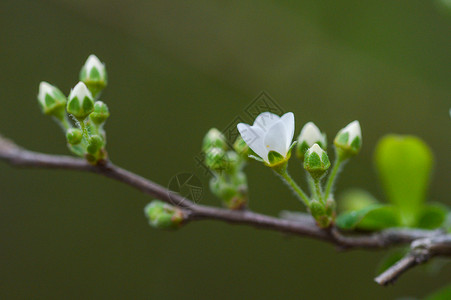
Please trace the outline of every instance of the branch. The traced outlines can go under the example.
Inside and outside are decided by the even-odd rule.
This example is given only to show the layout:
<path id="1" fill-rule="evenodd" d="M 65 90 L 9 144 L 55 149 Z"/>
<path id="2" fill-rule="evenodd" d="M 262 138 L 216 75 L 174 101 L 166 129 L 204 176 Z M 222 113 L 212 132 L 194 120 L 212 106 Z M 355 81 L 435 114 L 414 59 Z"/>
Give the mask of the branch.
<path id="1" fill-rule="evenodd" d="M 438 237 L 444 237 L 446 241 L 451 240 L 451 235 L 447 235 L 439 230 L 399 229 L 391 229 L 363 235 L 349 234 L 345 235 L 336 228 L 326 229 L 319 228 L 312 217 L 308 216 L 295 219 L 283 219 L 248 211 L 237 211 L 196 204 L 176 193 L 171 191 L 160 185 L 133 173 L 116 166 L 110 162 L 94 166 L 81 159 L 67 156 L 42 154 L 23 149 L 12 142 L 0 136 L 0 159 L 14 166 L 55 169 L 63 169 L 92 172 L 117 180 L 133 187 L 153 197 L 179 207 L 185 212 L 187 222 L 202 220 L 219 220 L 234 224 L 247 225 L 262 229 L 266 229 L 294 235 L 308 237 L 332 243 L 342 249 L 361 248 L 375 249 L 410 243 L 420 239 L 434 241 L 428 251 L 435 254 L 435 245 Z M 416 264 L 412 262 L 412 258 L 407 259 L 398 265 L 399 270 L 406 270 Z M 392 278 L 376 280 L 380 284 L 391 281 L 404 271 L 393 271 Z M 444 251 L 451 254 L 451 246 L 446 246 Z"/>
<path id="2" fill-rule="evenodd" d="M 444 235 L 435 237 L 416 240 L 411 244 L 411 249 L 409 253 L 379 276 L 374 279 L 379 285 L 387 285 L 396 281 L 403 273 L 417 265 L 425 263 L 435 256 L 447 256 L 451 257 L 451 235 Z"/>

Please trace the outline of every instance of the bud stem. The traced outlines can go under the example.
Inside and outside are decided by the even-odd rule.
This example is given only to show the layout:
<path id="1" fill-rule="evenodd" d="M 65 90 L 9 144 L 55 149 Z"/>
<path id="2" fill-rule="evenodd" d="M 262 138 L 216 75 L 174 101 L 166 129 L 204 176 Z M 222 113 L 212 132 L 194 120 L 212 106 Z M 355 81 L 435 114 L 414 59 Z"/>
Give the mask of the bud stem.
<path id="1" fill-rule="evenodd" d="M 89 140 L 89 136 L 86 125 L 84 122 L 84 120 L 78 119 L 78 122 L 80 126 L 80 128 L 84 137 L 87 139 L 85 140 Z"/>
<path id="2" fill-rule="evenodd" d="M 336 151 L 335 160 L 333 168 L 328 178 L 328 179 L 324 196 L 324 201 L 327 201 L 331 192 L 332 188 L 335 184 L 336 178 L 337 180 L 337 175 L 341 168 L 343 164 L 347 159 L 344 159 L 339 155 L 337 149 Z"/>
<path id="3" fill-rule="evenodd" d="M 313 179 L 315 190 L 315 194 L 317 198 L 317 200 L 324 204 L 325 202 L 325 201 L 322 197 L 321 185 L 320 184 L 320 179 Z"/>
<path id="4" fill-rule="evenodd" d="M 275 172 L 280 175 L 284 180 L 291 188 L 295 193 L 300 200 L 307 206 L 305 207 L 309 207 L 309 203 L 310 201 L 306 194 L 303 191 L 296 183 L 291 177 L 288 173 L 288 172 L 285 168 L 285 170 L 279 173 L 280 172 Z"/>

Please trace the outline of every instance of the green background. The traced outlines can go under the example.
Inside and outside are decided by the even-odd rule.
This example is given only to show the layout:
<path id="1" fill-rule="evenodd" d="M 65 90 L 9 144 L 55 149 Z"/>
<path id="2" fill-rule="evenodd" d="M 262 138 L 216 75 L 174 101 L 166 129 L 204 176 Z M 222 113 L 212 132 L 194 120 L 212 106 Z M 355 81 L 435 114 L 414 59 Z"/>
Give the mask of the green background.
<path id="1" fill-rule="evenodd" d="M 434 1 L 212 1 L 0 0 L 0 132 L 26 148 L 49 153 L 67 154 L 64 137 L 56 125 L 40 112 L 36 99 L 39 82 L 45 79 L 67 93 L 76 84 L 79 70 L 89 54 L 94 53 L 107 63 L 109 86 L 101 98 L 109 105 L 112 115 L 106 126 L 109 141 L 108 148 L 111 159 L 117 164 L 165 185 L 179 172 L 195 172 L 206 186 L 208 179 L 195 164 L 203 135 L 211 127 L 225 128 L 238 116 L 245 116 L 245 109 L 262 90 L 267 91 L 283 110 L 295 112 L 297 135 L 306 121 L 313 121 L 332 138 L 338 130 L 354 119 L 361 121 L 364 144 L 361 154 L 348 165 L 338 183 L 339 192 L 355 186 L 366 188 L 380 199 L 384 199 L 372 162 L 373 150 L 378 139 L 386 133 L 414 134 L 423 138 L 432 148 L 436 156 L 436 166 L 428 199 L 451 205 L 450 167 L 451 123 L 448 112 L 451 102 L 451 11 Z M 149 228 L 142 209 L 152 199 L 125 185 L 91 174 L 63 171 L 15 169 L 0 162 L 0 297 L 11 299 L 49 298 L 228 299 L 324 299 L 391 299 L 403 296 L 423 296 L 449 282 L 451 265 L 444 266 L 436 276 L 421 268 L 410 271 L 394 286 L 382 289 L 372 281 L 383 252 L 365 251 L 337 252 L 333 246 L 309 239 L 286 237 L 278 233 L 208 221 L 194 223 L 176 232 L 164 232 Z M 280 181 L 265 167 L 256 163 L 247 166 L 252 210 L 275 215 L 282 209 L 298 210 L 302 207 Z M 300 162 L 293 158 L 290 167 L 294 177 L 304 184 Z M 220 205 L 206 189 L 201 204 Z"/>

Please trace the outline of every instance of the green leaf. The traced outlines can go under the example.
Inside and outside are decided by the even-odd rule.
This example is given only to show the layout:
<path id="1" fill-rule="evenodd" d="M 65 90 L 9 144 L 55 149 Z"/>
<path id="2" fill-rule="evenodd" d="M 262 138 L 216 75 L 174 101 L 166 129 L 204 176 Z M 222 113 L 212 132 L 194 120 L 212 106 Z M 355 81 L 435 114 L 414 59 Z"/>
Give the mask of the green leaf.
<path id="1" fill-rule="evenodd" d="M 338 202 L 340 206 L 341 211 L 345 212 L 346 211 L 353 211 L 362 209 L 372 204 L 378 203 L 377 201 L 371 194 L 364 190 L 360 189 L 352 189 L 347 191 L 340 195 L 340 198 Z"/>
<path id="2" fill-rule="evenodd" d="M 451 291 L 451 285 L 448 285 L 430 295 L 426 298 L 424 299 L 429 300 L 445 300 L 450 299 Z"/>
<path id="3" fill-rule="evenodd" d="M 337 217 L 336 221 L 336 225 L 341 228 L 344 229 L 352 229 L 356 227 L 363 219 L 367 214 L 384 206 L 384 205 L 375 203 L 377 204 L 372 204 L 358 210 L 349 211 L 341 214 Z"/>
<path id="4" fill-rule="evenodd" d="M 391 205 L 387 205 L 375 203 L 361 209 L 360 210 L 350 211 L 343 213 L 338 216 L 336 221 L 336 225 L 341 228 L 347 230 L 357 228 L 367 230 L 379 230 L 392 227 L 396 227 L 400 226 L 399 217 L 399 213 L 397 208 Z"/>
<path id="5" fill-rule="evenodd" d="M 446 206 L 441 204 L 433 204 L 431 205 L 427 205 L 421 210 L 416 227 L 420 228 L 429 229 L 433 229 L 438 228 L 444 226 L 447 218 L 448 210 Z"/>
<path id="6" fill-rule="evenodd" d="M 398 208 L 394 206 L 390 205 L 384 205 L 384 206 L 374 209 L 367 213 L 361 221 L 357 226 L 357 228 L 365 230 L 373 230 L 371 231 L 386 229 L 384 228 L 398 227 L 402 225 L 400 219 L 400 213 Z"/>
<path id="7" fill-rule="evenodd" d="M 431 151 L 427 145 L 419 138 L 412 136 L 404 136 L 390 135 L 383 138 L 379 143 L 376 149 L 375 156 L 375 161 L 384 189 L 389 201 L 399 208 L 401 216 L 402 225 L 411 227 L 415 225 L 419 213 L 423 205 L 433 163 L 433 156 Z"/>

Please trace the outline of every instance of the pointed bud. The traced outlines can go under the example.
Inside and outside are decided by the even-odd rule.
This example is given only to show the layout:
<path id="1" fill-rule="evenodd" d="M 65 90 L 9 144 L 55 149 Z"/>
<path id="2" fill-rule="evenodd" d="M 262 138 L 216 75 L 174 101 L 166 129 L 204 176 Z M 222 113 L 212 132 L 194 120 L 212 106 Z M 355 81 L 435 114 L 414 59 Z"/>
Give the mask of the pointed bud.
<path id="1" fill-rule="evenodd" d="M 109 116 L 110 115 L 108 107 L 104 102 L 100 101 L 96 101 L 94 105 L 94 110 L 89 116 L 93 123 L 97 125 L 100 125 L 104 123 Z"/>
<path id="2" fill-rule="evenodd" d="M 329 218 L 326 214 L 326 210 L 323 204 L 316 200 L 312 200 L 309 205 L 309 209 L 311 214 L 316 221 L 319 227 L 324 228 L 326 228 L 330 226 L 331 222 L 331 218 Z"/>
<path id="3" fill-rule="evenodd" d="M 44 114 L 60 117 L 64 114 L 64 111 L 66 103 L 66 98 L 60 90 L 54 86 L 46 82 L 42 81 L 39 86 L 39 92 L 37 98 Z"/>
<path id="4" fill-rule="evenodd" d="M 220 148 L 216 147 L 212 148 L 211 148 L 206 152 L 205 153 L 205 163 L 209 169 L 216 171 L 222 171 L 228 168 L 228 160 L 226 151 Z"/>
<path id="5" fill-rule="evenodd" d="M 241 136 L 238 136 L 234 144 L 233 143 L 233 148 L 236 152 L 241 157 L 246 160 L 250 160 L 249 155 L 256 155 L 250 148 L 246 143 Z"/>
<path id="6" fill-rule="evenodd" d="M 334 143 L 340 156 L 344 159 L 348 158 L 355 155 L 360 151 L 362 143 L 362 139 L 361 128 L 359 123 L 357 120 L 352 122 L 338 132 L 337 136 L 335 138 Z"/>
<path id="7" fill-rule="evenodd" d="M 144 210 L 145 214 L 149 221 L 150 225 L 156 228 L 163 229 L 176 229 L 181 227 L 182 223 L 185 218 L 185 216 L 182 210 L 176 207 L 158 200 L 154 200 L 146 206 Z"/>
<path id="8" fill-rule="evenodd" d="M 323 149 L 326 150 L 327 148 L 327 142 L 326 135 L 320 131 L 318 127 L 312 122 L 309 122 L 304 125 L 298 138 L 298 142 L 296 146 L 296 155 L 302 160 L 306 151 L 316 143 Z"/>
<path id="9" fill-rule="evenodd" d="M 330 162 L 326 152 L 317 144 L 315 144 L 305 152 L 305 156 L 304 163 L 304 167 L 310 174 L 314 179 L 319 179 L 323 176 L 330 166 Z"/>
<path id="10" fill-rule="evenodd" d="M 202 150 L 207 153 L 209 149 L 214 148 L 220 148 L 224 150 L 228 149 L 227 148 L 227 143 L 226 139 L 222 133 L 217 129 L 215 128 L 211 128 L 207 133 L 204 138 L 203 141 Z"/>
<path id="11" fill-rule="evenodd" d="M 103 139 L 98 135 L 93 135 L 89 138 L 89 142 L 87 148 L 87 152 L 93 155 L 95 155 L 103 146 Z"/>
<path id="12" fill-rule="evenodd" d="M 73 115 L 78 119 L 81 120 L 85 119 L 94 109 L 94 101 L 91 93 L 83 82 L 79 82 L 71 91 L 69 96 L 69 100 L 67 104 L 67 112 Z"/>
<path id="13" fill-rule="evenodd" d="M 80 72 L 80 81 L 84 82 L 95 98 L 99 93 L 101 91 L 106 87 L 107 83 L 107 75 L 105 65 L 93 54 L 91 54 L 86 61 Z"/>
<path id="14" fill-rule="evenodd" d="M 80 129 L 74 128 L 70 128 L 72 129 L 68 129 L 66 133 L 67 142 L 71 145 L 76 145 L 80 143 L 82 139 L 82 132 Z"/>
<path id="15" fill-rule="evenodd" d="M 235 209 L 233 210 L 241 209 L 245 207 L 248 199 L 247 194 L 248 189 L 247 186 L 247 179 L 245 173 L 239 172 L 231 176 L 226 176 L 220 175 L 213 177 L 210 181 L 210 189 L 214 195 L 221 199 L 224 206 L 230 209 Z"/>

